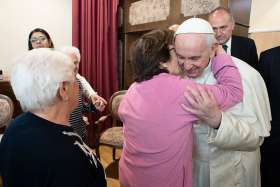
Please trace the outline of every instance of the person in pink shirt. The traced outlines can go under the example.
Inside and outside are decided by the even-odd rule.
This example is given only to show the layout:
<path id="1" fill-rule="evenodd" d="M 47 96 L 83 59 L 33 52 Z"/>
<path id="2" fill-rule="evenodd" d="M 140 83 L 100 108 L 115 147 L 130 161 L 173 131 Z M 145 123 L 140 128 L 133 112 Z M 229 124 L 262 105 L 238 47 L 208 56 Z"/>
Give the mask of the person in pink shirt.
<path id="1" fill-rule="evenodd" d="M 118 112 L 124 127 L 124 144 L 122 153 L 119 164 L 119 175 L 121 187 L 192 187 L 192 153 L 193 139 L 192 124 L 199 119 L 190 112 L 183 109 L 192 107 L 192 100 L 188 100 L 184 95 L 195 94 L 198 102 L 203 99 L 204 94 L 214 97 L 222 110 L 224 110 L 236 104 L 242 100 L 243 93 L 240 75 L 230 56 L 224 54 L 220 54 L 214 57 L 217 47 L 214 37 L 214 33 L 210 25 L 207 33 L 202 35 L 196 39 L 195 43 L 196 47 L 203 51 L 203 55 L 193 58 L 200 58 L 205 61 L 205 65 L 212 63 L 211 68 L 215 76 L 218 81 L 218 85 L 200 85 L 191 80 L 187 80 L 179 76 L 176 76 L 179 72 L 176 55 L 172 44 L 174 40 L 172 31 L 164 30 L 155 30 L 143 35 L 134 44 L 131 50 L 131 63 L 134 71 L 135 81 L 127 91 L 120 104 Z"/>

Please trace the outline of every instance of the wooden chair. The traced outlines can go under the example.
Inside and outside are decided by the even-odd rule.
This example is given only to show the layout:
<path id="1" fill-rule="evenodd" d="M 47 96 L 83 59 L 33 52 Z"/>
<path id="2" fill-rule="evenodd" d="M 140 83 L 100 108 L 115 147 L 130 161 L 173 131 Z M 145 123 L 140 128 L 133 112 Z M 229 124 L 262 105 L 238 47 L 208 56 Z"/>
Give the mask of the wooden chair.
<path id="1" fill-rule="evenodd" d="M 122 149 L 123 145 L 123 130 L 122 123 L 119 118 L 118 113 L 118 108 L 122 98 L 126 92 L 126 90 L 121 90 L 123 91 L 118 91 L 114 93 L 111 97 L 109 101 L 108 108 L 108 114 L 104 116 L 101 116 L 95 123 L 96 125 L 100 125 L 104 123 L 106 120 L 111 119 L 112 124 L 110 128 L 106 129 L 104 132 L 99 135 L 96 150 L 96 154 L 99 159 L 100 157 L 99 145 L 105 145 L 113 148 L 113 160 L 116 160 L 115 155 L 116 157 L 116 149 Z M 98 129 L 100 129 L 99 126 Z"/>
<path id="2" fill-rule="evenodd" d="M 13 115 L 14 107 L 13 102 L 8 96 L 0 94 L 0 129 L 4 129 L 7 127 L 11 120 Z M 0 133 L 0 140 L 1 142 L 2 134 L 1 134 Z M 5 131 L 3 130 L 2 130 L 2 133 Z"/>

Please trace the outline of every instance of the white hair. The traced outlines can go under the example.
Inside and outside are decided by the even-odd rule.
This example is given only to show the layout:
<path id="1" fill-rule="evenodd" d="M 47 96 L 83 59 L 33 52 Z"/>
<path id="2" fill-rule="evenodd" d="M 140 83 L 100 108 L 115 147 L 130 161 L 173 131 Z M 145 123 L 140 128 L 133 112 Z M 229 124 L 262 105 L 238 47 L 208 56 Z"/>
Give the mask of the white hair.
<path id="1" fill-rule="evenodd" d="M 215 42 L 216 44 L 216 39 L 214 35 L 212 34 L 202 34 L 206 36 L 205 37 L 207 42 L 208 47 L 212 47 L 214 44 Z"/>
<path id="2" fill-rule="evenodd" d="M 60 84 L 65 81 L 67 82 L 71 82 L 75 80 L 74 71 L 74 65 L 68 56 L 60 52 L 51 49 L 45 48 L 41 48 L 37 49 L 34 49 L 28 52 L 20 58 L 16 60 L 16 63 L 12 71 L 11 76 L 11 84 L 16 97 L 19 101 L 23 110 L 28 111 L 40 110 L 46 107 L 50 106 L 54 104 L 58 101 L 58 91 Z"/>
<path id="3" fill-rule="evenodd" d="M 80 53 L 79 49 L 73 46 L 65 46 L 63 47 L 59 49 L 57 49 L 67 55 L 69 55 L 74 54 L 77 58 L 78 62 L 80 62 Z"/>

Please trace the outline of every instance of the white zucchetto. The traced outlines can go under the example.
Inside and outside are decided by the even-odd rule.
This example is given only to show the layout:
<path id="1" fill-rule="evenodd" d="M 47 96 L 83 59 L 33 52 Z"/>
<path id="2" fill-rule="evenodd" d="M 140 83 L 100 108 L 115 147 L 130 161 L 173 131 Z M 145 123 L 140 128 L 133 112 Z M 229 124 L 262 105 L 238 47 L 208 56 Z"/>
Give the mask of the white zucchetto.
<path id="1" fill-rule="evenodd" d="M 178 27 L 178 28 L 175 33 L 175 35 L 182 34 L 192 33 L 207 34 L 214 34 L 214 32 L 210 23 L 203 19 L 199 18 L 191 18 L 186 20 Z"/>

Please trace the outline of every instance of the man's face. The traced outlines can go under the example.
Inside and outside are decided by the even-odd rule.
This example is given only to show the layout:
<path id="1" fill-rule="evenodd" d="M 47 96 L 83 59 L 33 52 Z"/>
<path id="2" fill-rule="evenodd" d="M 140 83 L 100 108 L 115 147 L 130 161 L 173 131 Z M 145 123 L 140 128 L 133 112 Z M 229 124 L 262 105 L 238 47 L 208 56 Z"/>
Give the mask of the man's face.
<path id="1" fill-rule="evenodd" d="M 233 21 L 228 13 L 222 10 L 219 10 L 210 15 L 208 20 L 212 27 L 215 33 L 215 36 L 219 44 L 221 44 L 221 45 L 225 43 L 229 40 L 232 35 L 233 29 L 234 29 L 234 25 Z"/>
<path id="2" fill-rule="evenodd" d="M 207 44 L 207 40 L 205 34 L 180 34 L 176 36 L 175 41 L 175 49 L 178 61 L 178 63 L 181 69 L 187 77 L 192 78 L 196 78 L 200 76 L 205 68 L 208 66 L 210 58 L 213 57 L 214 53 L 214 47 L 210 46 Z"/>

